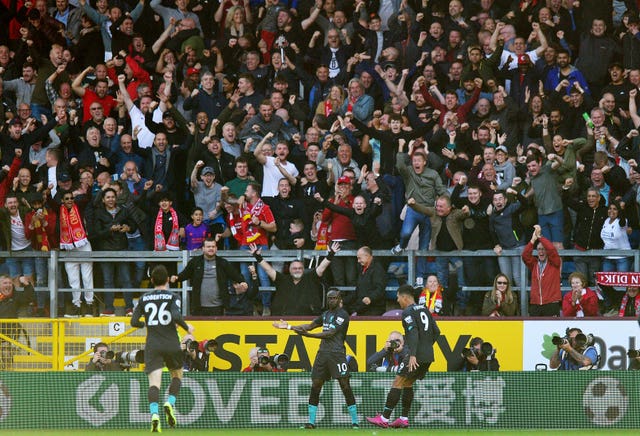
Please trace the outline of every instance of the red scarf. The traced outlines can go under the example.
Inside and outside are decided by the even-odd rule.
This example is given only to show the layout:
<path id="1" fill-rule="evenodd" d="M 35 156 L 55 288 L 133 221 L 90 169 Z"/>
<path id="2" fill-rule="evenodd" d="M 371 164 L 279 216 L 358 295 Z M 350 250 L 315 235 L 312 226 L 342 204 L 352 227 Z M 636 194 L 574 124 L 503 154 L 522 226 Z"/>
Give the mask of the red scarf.
<path id="1" fill-rule="evenodd" d="M 245 204 L 241 214 L 242 218 L 242 229 L 247 245 L 259 239 L 262 234 L 260 227 L 253 224 L 252 219 L 254 217 L 260 217 L 264 208 L 264 202 L 259 198 L 252 207 L 248 202 Z"/>
<path id="2" fill-rule="evenodd" d="M 321 221 L 318 229 L 316 241 L 315 250 L 326 250 L 328 247 L 328 239 L 329 227 L 328 223 Z"/>
<path id="3" fill-rule="evenodd" d="M 330 100 L 326 100 L 324 104 L 324 115 L 327 117 L 331 115 L 333 111 L 332 102 L 331 104 Z"/>
<path id="4" fill-rule="evenodd" d="M 31 221 L 33 224 L 34 229 L 33 232 L 35 239 L 33 246 L 35 248 L 40 247 L 40 251 L 46 252 L 50 251 L 50 245 L 46 229 L 42 224 L 40 220 L 34 220 L 33 217 L 37 214 L 33 210 L 31 217 Z M 44 221 L 47 221 L 48 211 L 44 208 L 42 208 L 42 213 Z"/>
<path id="5" fill-rule="evenodd" d="M 83 226 L 82 219 L 76 204 L 70 210 L 61 205 L 59 218 L 60 222 L 60 248 L 66 250 L 72 250 L 88 244 L 87 234 Z"/>
<path id="6" fill-rule="evenodd" d="M 619 311 L 619 317 L 624 317 L 629 298 L 628 293 L 627 295 L 626 291 L 622 299 Z M 636 316 L 640 315 L 640 294 L 633 298 L 635 298 L 635 316 Z"/>
<path id="7" fill-rule="evenodd" d="M 419 303 L 425 305 L 429 310 L 432 314 L 437 315 L 440 311 L 442 307 L 443 287 L 439 286 L 435 291 L 431 291 L 425 287 L 421 293 L 419 299 Z"/>
<path id="8" fill-rule="evenodd" d="M 232 212 L 228 214 L 228 222 L 230 231 L 233 236 L 240 244 L 244 244 L 244 239 L 242 229 L 242 223 L 241 216 L 236 212 Z"/>
<path id="9" fill-rule="evenodd" d="M 168 242 L 167 240 L 166 242 L 163 231 L 163 211 L 160 209 L 157 216 L 154 229 L 154 251 L 167 251 L 165 250 L 174 251 L 179 250 L 179 225 L 177 213 L 172 207 L 169 211 L 171 213 L 172 223 L 172 227 Z"/>

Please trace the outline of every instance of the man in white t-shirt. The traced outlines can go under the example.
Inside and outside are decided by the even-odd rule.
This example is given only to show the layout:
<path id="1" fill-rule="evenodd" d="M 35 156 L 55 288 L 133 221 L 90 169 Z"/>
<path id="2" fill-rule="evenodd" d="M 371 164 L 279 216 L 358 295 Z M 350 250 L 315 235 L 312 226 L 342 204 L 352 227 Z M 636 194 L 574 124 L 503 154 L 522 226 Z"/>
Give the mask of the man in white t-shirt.
<path id="1" fill-rule="evenodd" d="M 539 23 L 532 23 L 532 28 L 540 44 L 536 49 L 527 51 L 527 40 L 524 38 L 519 36 L 515 38 L 511 46 L 506 46 L 501 56 L 501 60 L 499 68 L 502 69 L 507 62 L 509 62 L 509 70 L 518 69 L 518 57 L 523 54 L 527 54 L 529 56 L 531 63 L 535 64 L 538 59 L 544 52 L 548 46 L 547 40 L 540 28 Z"/>
<path id="2" fill-rule="evenodd" d="M 274 136 L 272 132 L 268 132 L 253 152 L 256 159 L 263 167 L 263 180 L 261 197 L 274 197 L 278 195 L 278 186 L 279 180 L 285 177 L 291 182 L 292 186 L 296 184 L 299 172 L 295 165 L 287 160 L 289 152 L 288 145 L 284 142 L 278 142 L 276 146 L 274 157 L 264 155 L 262 146 Z"/>

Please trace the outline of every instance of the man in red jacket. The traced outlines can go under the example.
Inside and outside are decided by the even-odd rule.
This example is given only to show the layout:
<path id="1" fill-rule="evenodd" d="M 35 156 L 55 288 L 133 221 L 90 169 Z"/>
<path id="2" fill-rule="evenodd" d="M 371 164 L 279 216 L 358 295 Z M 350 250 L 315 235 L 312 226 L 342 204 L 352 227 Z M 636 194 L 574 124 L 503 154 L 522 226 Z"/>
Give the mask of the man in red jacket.
<path id="1" fill-rule="evenodd" d="M 337 213 L 326 207 L 322 214 L 322 222 L 331 228 L 329 236 L 330 241 L 340 241 L 341 248 L 347 250 L 353 250 L 359 248 L 357 245 L 355 229 L 351 220 L 348 216 Z M 334 279 L 334 286 L 356 286 L 357 276 L 356 261 L 354 257 L 338 257 L 334 259 L 331 265 L 331 269 Z M 347 208 L 351 208 L 353 203 L 354 198 L 351 192 L 352 189 L 351 180 L 348 176 L 343 175 L 338 180 L 336 186 L 336 194 L 330 201 L 335 204 Z"/>
<path id="2" fill-rule="evenodd" d="M 561 277 L 562 261 L 557 251 L 552 242 L 542 236 L 542 231 L 540 225 L 534 225 L 534 232 L 530 241 L 525 247 L 522 256 L 523 261 L 527 267 L 531 272 L 531 284 L 529 312 L 530 316 L 558 316 L 560 309 L 561 293 L 560 289 Z M 535 245 L 537 252 L 537 257 L 533 257 L 533 251 Z"/>

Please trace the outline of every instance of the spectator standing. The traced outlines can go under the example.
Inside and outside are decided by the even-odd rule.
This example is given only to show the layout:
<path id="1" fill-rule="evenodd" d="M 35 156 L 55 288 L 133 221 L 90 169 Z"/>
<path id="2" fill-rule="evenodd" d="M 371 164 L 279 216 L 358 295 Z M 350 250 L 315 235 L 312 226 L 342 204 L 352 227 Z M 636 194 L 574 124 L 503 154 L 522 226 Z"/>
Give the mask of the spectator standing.
<path id="1" fill-rule="evenodd" d="M 573 180 L 563 186 L 563 200 L 566 205 L 577 213 L 573 235 L 573 241 L 574 249 L 581 251 L 598 250 L 603 248 L 604 244 L 601 237 L 601 230 L 607 218 L 608 211 L 598 190 L 592 187 L 588 188 L 586 192 L 586 199 L 582 200 L 577 200 L 572 192 L 571 187 Z M 594 274 L 599 271 L 601 262 L 600 258 L 596 256 L 582 257 L 575 256 L 574 260 L 576 271 L 581 272 L 587 279 L 588 283 L 593 283 Z"/>
<path id="2" fill-rule="evenodd" d="M 268 250 L 269 233 L 275 233 L 278 227 L 276 223 L 272 212 L 270 208 L 260 197 L 261 186 L 256 183 L 251 183 L 247 186 L 244 197 L 240 207 L 241 231 L 243 237 L 240 246 L 240 250 L 250 250 L 250 244 L 255 244 L 260 250 Z M 271 303 L 272 293 L 268 291 L 261 291 L 259 293 L 263 308 L 263 316 L 270 316 L 271 312 Z M 258 266 L 258 274 L 261 287 L 270 287 L 270 282 L 267 272 L 262 268 Z M 251 277 L 246 263 L 241 263 L 241 270 L 246 282 L 250 283 Z M 235 227 L 235 219 L 229 222 L 230 227 Z"/>
<path id="3" fill-rule="evenodd" d="M 137 225 L 129 209 L 118 206 L 116 202 L 118 193 L 112 188 L 108 187 L 102 191 L 102 205 L 97 207 L 94 212 L 93 223 L 94 231 L 92 237 L 96 243 L 98 250 L 107 251 L 119 251 L 126 252 L 129 246 L 127 234 L 137 231 Z M 103 274 L 104 287 L 113 290 L 116 286 L 116 277 L 120 287 L 131 290 L 132 284 L 129 262 L 101 262 L 100 266 Z M 114 294 L 112 290 L 104 293 L 104 301 L 105 307 L 99 316 L 115 316 L 114 299 Z M 133 313 L 133 294 L 124 290 L 125 315 L 130 317 Z"/>
<path id="4" fill-rule="evenodd" d="M 340 242 L 341 248 L 348 250 L 356 249 L 357 241 L 356 231 L 350 218 L 345 215 L 333 211 L 326 207 L 322 213 L 322 222 L 324 226 L 331 229 L 329 233 L 329 240 Z M 335 286 L 355 286 L 357 280 L 356 265 L 355 258 L 343 256 L 335 259 L 331 266 Z M 355 197 L 351 195 L 352 186 L 350 177 L 343 176 L 338 179 L 335 189 L 336 193 L 331 202 L 336 205 L 346 208 L 351 208 Z"/>
<path id="5" fill-rule="evenodd" d="M 75 201 L 74 193 L 68 189 L 61 193 L 62 204 L 59 211 L 60 232 L 60 249 L 69 251 L 86 252 L 91 252 L 92 248 L 87 235 L 84 217 Z M 84 289 L 84 312 L 85 316 L 92 316 L 96 311 L 94 303 L 93 263 L 86 262 L 65 262 L 65 269 L 72 292 L 72 305 L 64 317 L 80 317 L 82 301 L 82 289 Z"/>
<path id="6" fill-rule="evenodd" d="M 530 241 L 525 247 L 522 254 L 522 259 L 525 264 L 531 273 L 531 283 L 529 312 L 530 316 L 559 316 L 561 295 L 560 289 L 562 261 L 554 245 L 546 238 L 542 236 L 542 230 L 539 225 L 535 225 L 533 234 Z M 537 257 L 533 256 L 534 245 L 537 250 Z"/>
<path id="7" fill-rule="evenodd" d="M 374 257 L 370 247 L 364 246 L 359 248 L 356 255 L 360 268 L 357 279 L 355 292 L 346 293 L 345 306 L 350 313 L 360 316 L 381 316 L 385 311 L 385 307 L 386 273 L 380 261 Z"/>
<path id="8" fill-rule="evenodd" d="M 230 293 L 234 292 L 238 294 L 246 292 L 249 288 L 241 273 L 227 260 L 217 255 L 217 241 L 212 238 L 206 238 L 203 247 L 203 254 L 192 258 L 183 270 L 177 275 L 171 276 L 171 283 L 182 282 L 189 279 L 192 287 L 189 313 L 194 316 L 221 316 L 229 307 Z"/>
<path id="9" fill-rule="evenodd" d="M 307 316 L 320 314 L 322 306 L 322 287 L 321 280 L 326 270 L 334 259 L 335 254 L 340 251 L 340 245 L 337 241 L 330 245 L 327 255 L 314 270 L 305 271 L 303 261 L 297 259 L 289 264 L 289 275 L 276 271 L 267 261 L 262 258 L 260 251 L 256 246 L 252 244 L 251 251 L 260 266 L 265 269 L 270 279 L 274 282 L 276 289 L 273 299 L 272 308 L 272 316 Z"/>

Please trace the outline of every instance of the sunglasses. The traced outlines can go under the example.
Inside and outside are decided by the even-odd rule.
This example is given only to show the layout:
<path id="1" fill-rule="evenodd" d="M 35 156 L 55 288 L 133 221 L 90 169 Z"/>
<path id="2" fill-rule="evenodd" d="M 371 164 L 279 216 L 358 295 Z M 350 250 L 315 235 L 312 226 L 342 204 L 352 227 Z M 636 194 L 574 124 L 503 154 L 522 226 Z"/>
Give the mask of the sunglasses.
<path id="1" fill-rule="evenodd" d="M 499 282 L 495 282 L 499 285 L 506 285 L 509 283 L 505 281 L 497 281 Z"/>

